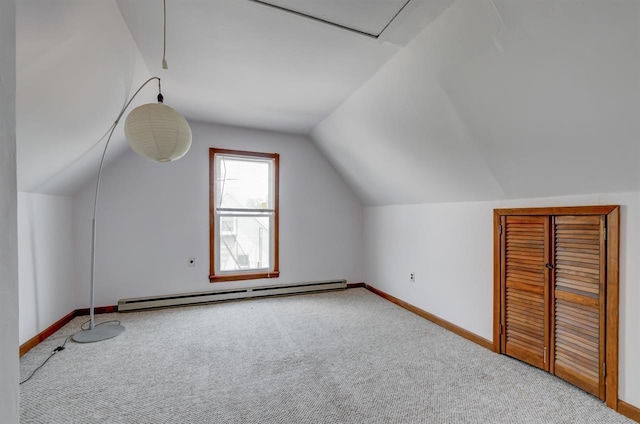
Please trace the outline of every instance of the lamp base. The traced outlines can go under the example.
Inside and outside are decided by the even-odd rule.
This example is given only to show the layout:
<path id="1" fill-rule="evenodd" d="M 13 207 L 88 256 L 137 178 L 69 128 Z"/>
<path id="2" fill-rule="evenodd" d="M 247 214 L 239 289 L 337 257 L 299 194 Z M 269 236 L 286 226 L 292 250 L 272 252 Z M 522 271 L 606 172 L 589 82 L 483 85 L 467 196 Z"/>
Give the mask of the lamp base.
<path id="1" fill-rule="evenodd" d="M 72 340 L 79 343 L 88 343 L 97 342 L 108 339 L 113 338 L 119 335 L 125 331 L 125 327 L 119 324 L 115 325 L 104 324 L 104 325 L 95 326 L 93 330 L 87 330 L 81 331 L 77 333 L 72 336 Z"/>

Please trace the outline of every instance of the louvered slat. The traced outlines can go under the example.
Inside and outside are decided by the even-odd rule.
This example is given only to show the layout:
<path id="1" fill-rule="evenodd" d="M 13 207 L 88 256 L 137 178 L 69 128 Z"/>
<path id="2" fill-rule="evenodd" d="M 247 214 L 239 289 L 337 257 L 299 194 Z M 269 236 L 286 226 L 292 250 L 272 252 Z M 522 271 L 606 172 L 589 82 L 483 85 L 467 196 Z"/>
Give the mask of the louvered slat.
<path id="1" fill-rule="evenodd" d="M 554 236 L 553 255 L 554 259 L 553 288 L 553 351 L 551 368 L 553 373 L 592 394 L 604 398 L 604 389 L 602 368 L 604 351 L 602 310 L 603 304 L 604 253 L 603 234 L 604 222 L 601 216 L 560 216 L 554 218 Z"/>
<path id="2" fill-rule="evenodd" d="M 504 300 L 505 304 L 504 321 L 503 350 L 506 354 L 538 367 L 546 369 L 545 351 L 547 332 L 547 308 L 545 304 L 546 283 L 545 278 L 545 264 L 548 258 L 548 253 L 545 248 L 545 241 L 547 229 L 547 217 L 508 216 L 505 220 L 504 254 L 503 277 L 505 284 Z"/>

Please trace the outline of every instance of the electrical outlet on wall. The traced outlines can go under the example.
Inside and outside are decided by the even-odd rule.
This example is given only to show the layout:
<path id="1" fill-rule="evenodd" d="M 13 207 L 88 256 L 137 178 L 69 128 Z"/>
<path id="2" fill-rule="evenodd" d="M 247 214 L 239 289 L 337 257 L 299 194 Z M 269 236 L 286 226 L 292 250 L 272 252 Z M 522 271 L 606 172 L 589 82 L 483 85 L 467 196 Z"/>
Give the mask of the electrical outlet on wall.
<path id="1" fill-rule="evenodd" d="M 415 272 L 411 272 L 410 275 L 410 282 L 415 282 Z"/>
<path id="2" fill-rule="evenodd" d="M 188 260 L 188 266 L 190 267 L 194 267 L 195 265 L 195 257 L 189 257 Z"/>

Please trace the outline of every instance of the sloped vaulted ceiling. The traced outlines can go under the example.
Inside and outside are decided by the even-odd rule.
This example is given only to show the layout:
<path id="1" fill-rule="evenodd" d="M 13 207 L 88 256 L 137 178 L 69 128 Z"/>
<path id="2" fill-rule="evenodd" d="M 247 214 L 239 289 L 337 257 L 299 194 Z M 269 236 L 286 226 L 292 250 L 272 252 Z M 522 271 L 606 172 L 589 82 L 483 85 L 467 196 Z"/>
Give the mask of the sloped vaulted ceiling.
<path id="1" fill-rule="evenodd" d="M 369 205 L 502 199 L 637 190 L 640 184 L 640 3 L 633 1 L 550 1 L 532 2 L 500 0 L 458 1 L 422 32 L 312 132 L 312 137 Z"/>
<path id="2" fill-rule="evenodd" d="M 490 0 L 412 0 L 378 39 L 372 39 L 245 0 L 168 0 L 168 71 L 162 70 L 162 3 L 155 0 L 22 0 L 17 5 L 17 107 L 18 175 L 20 190 L 69 195 L 95 174 L 103 143 L 99 143 L 127 96 L 152 74 L 162 76 L 166 101 L 189 119 L 298 133 L 308 133 L 368 205 L 506 199 L 640 189 L 640 5 L 637 0 L 554 0 L 532 1 Z M 121 130 L 116 133 L 111 157 L 127 149 Z M 277 0 L 278 4 L 305 6 L 304 0 Z M 139 102 L 150 102 L 156 88 L 150 87 Z M 312 3 L 322 8 L 332 3 L 318 0 Z M 345 8 L 358 15 L 359 8 Z"/>
<path id="3" fill-rule="evenodd" d="M 55 0 L 51 1 L 25 0 L 17 3 L 17 44 L 16 48 L 17 94 L 16 106 L 17 132 L 18 189 L 22 191 L 60 194 L 70 194 L 90 178 L 96 174 L 105 140 L 104 136 L 129 96 L 132 86 L 145 80 L 149 73 L 125 24 L 115 1 Z M 111 159 L 127 148 L 120 127 L 110 147 Z M 151 94 L 146 101 L 154 100 L 154 91 L 152 87 L 146 94 Z"/>
<path id="4" fill-rule="evenodd" d="M 71 194 L 96 173 L 104 144 L 104 136 L 128 96 L 151 75 L 161 76 L 166 102 L 191 120 L 306 134 L 341 103 L 424 27 L 439 16 L 454 0 L 411 0 L 378 38 L 368 37 L 247 0 L 167 0 L 167 50 L 168 70 L 161 69 L 163 38 L 163 1 L 153 0 L 22 0 L 18 3 L 17 26 L 17 97 L 18 167 L 19 190 L 24 191 L 57 194 Z M 276 0 L 278 4 L 349 24 L 372 24 L 376 31 L 406 2 L 399 0 L 350 0 L 347 8 L 342 2 L 317 0 Z M 120 127 L 114 136 L 108 157 L 114 158 L 127 147 Z M 150 84 L 133 105 L 154 100 L 155 88 Z"/>

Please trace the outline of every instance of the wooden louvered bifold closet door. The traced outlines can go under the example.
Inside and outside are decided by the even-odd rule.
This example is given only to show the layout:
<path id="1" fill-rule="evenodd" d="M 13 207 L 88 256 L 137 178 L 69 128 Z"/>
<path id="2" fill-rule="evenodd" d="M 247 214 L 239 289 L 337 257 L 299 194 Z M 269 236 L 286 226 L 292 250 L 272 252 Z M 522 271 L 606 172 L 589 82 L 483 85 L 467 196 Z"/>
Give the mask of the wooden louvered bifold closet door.
<path id="1" fill-rule="evenodd" d="M 554 270 L 552 277 L 553 288 L 551 325 L 553 332 L 551 350 L 553 354 L 550 372 L 594 395 L 604 399 L 604 386 L 605 298 L 605 216 L 558 216 L 553 218 L 553 247 Z"/>
<path id="2" fill-rule="evenodd" d="M 502 302 L 505 307 L 502 310 L 502 352 L 537 367 L 548 370 L 546 345 L 548 346 L 549 311 L 548 306 L 548 275 L 545 266 L 549 259 L 548 238 L 550 218 L 545 216 L 508 216 L 503 218 L 502 269 L 502 279 L 504 286 L 502 292 Z"/>

